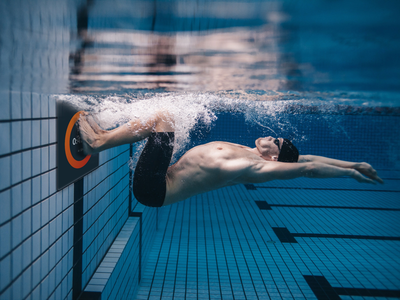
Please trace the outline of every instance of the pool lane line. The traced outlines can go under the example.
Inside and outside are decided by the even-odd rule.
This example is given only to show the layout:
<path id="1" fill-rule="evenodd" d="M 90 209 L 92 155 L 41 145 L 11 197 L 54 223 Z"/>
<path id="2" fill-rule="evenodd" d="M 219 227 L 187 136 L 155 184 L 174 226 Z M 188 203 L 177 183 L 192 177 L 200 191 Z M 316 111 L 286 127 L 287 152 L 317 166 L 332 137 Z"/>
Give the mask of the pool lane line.
<path id="1" fill-rule="evenodd" d="M 319 188 L 299 187 L 288 187 L 268 186 L 256 186 L 253 184 L 244 184 L 245 188 L 248 190 L 257 190 L 258 188 L 265 189 L 278 189 L 299 190 L 313 190 L 334 191 L 348 191 L 369 192 L 385 192 L 396 193 L 400 193 L 400 190 L 383 190 L 363 189 L 353 189 L 333 188 Z"/>
<path id="2" fill-rule="evenodd" d="M 357 288 L 349 287 L 351 288 L 336 287 L 332 287 L 328 280 L 324 276 L 306 275 L 302 275 L 311 289 L 317 298 L 319 300 L 325 299 L 329 299 L 334 300 L 341 299 L 340 295 L 345 296 L 351 296 L 374 297 L 400 298 L 400 290 L 378 289 L 361 288 Z"/>
<path id="3" fill-rule="evenodd" d="M 281 243 L 298 243 L 295 237 L 310 238 L 321 238 L 352 239 L 375 240 L 398 241 L 400 241 L 400 237 L 390 236 L 379 236 L 359 235 L 337 234 L 333 234 L 299 233 L 293 233 L 289 231 L 286 227 L 271 227 Z"/>
<path id="4" fill-rule="evenodd" d="M 255 202 L 257 206 L 258 206 L 260 210 L 272 210 L 272 207 L 283 207 L 304 208 L 318 208 L 339 209 L 347 209 L 364 210 L 385 211 L 400 211 L 400 208 L 391 208 L 369 207 L 361 207 L 339 206 L 334 206 L 312 205 L 303 205 L 281 204 L 271 204 L 265 201 L 261 200 L 256 200 Z"/>

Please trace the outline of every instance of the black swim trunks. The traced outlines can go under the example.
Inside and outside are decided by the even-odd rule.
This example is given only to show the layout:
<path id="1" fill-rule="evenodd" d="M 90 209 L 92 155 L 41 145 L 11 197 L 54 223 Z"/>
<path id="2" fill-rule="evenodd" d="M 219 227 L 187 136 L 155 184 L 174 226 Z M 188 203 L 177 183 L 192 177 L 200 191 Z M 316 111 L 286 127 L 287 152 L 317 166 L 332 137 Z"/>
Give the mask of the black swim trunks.
<path id="1" fill-rule="evenodd" d="M 163 205 L 166 193 L 166 175 L 172 156 L 174 144 L 174 132 L 153 132 L 150 136 L 140 156 L 135 170 L 132 189 L 137 200 L 144 205 L 152 207 L 160 207 Z"/>

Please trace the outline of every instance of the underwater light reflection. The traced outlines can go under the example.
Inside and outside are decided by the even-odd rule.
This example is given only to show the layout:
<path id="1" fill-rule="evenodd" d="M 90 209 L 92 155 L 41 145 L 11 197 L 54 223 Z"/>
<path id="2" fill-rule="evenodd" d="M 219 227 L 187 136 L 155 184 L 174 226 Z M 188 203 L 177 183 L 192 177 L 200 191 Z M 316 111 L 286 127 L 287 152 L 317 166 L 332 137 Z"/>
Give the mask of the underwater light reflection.
<path id="1" fill-rule="evenodd" d="M 174 35 L 134 32 L 127 33 L 111 32 L 92 32 L 88 39 L 100 47 L 87 50 L 81 57 L 80 63 L 74 66 L 70 79 L 76 84 L 75 91 L 81 91 L 87 88 L 86 83 L 97 82 L 105 90 L 134 89 L 157 89 L 161 88 L 167 91 L 188 90 L 205 90 L 210 91 L 236 89 L 264 89 L 273 90 L 282 89 L 285 83 L 285 79 L 282 73 L 286 73 L 280 62 L 280 55 L 276 50 L 276 46 L 272 38 L 274 34 L 269 27 L 264 27 L 256 31 L 243 29 L 229 32 L 216 32 L 205 35 L 178 33 Z M 101 45 L 121 45 L 125 42 L 124 46 L 119 49 L 103 47 Z M 267 46 L 266 40 L 272 41 Z"/>
<path id="2" fill-rule="evenodd" d="M 338 93 L 361 93 L 366 92 L 377 93 L 373 98 L 381 97 L 381 93 L 399 93 L 400 61 L 397 56 L 400 49 L 400 39 L 398 33 L 400 22 L 395 13 L 399 8 L 399 2 L 393 1 L 381 5 L 374 1 L 331 2 L 327 1 L 300 4 L 292 1 L 150 1 L 96 1 L 38 0 L 34 4 L 22 0 L 17 2 L 1 1 L 0 88 L 4 91 L 18 90 L 51 93 L 134 93 L 144 91 L 160 92 L 165 91 L 192 91 L 209 92 L 233 90 L 238 91 L 280 91 Z M 266 100 L 262 97 L 256 100 Z"/>

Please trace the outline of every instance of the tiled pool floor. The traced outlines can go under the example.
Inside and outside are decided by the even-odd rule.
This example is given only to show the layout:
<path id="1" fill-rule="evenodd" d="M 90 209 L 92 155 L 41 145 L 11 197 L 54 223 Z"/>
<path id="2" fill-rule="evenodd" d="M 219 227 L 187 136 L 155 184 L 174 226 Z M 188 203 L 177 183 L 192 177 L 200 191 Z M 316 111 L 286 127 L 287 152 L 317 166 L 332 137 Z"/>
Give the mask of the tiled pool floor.
<path id="1" fill-rule="evenodd" d="M 193 197 L 183 202 L 160 209 L 158 229 L 148 261 L 144 268 L 139 290 L 136 299 L 385 299 L 400 298 L 400 172 L 380 171 L 386 182 L 384 186 L 359 184 L 347 178 L 323 180 L 301 179 L 244 186 L 240 185 L 222 189 Z"/>

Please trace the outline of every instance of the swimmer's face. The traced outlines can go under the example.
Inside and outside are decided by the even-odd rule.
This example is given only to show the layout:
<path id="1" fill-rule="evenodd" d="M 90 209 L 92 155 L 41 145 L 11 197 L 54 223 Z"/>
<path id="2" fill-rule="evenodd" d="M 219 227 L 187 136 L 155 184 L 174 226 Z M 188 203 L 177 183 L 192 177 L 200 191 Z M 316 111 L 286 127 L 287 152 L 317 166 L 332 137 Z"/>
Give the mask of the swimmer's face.
<path id="1" fill-rule="evenodd" d="M 270 136 L 269 137 L 259 138 L 255 141 L 255 146 L 256 144 L 257 149 L 260 153 L 262 158 L 269 161 L 277 161 L 278 159 L 283 142 L 283 138 L 274 138 Z"/>

